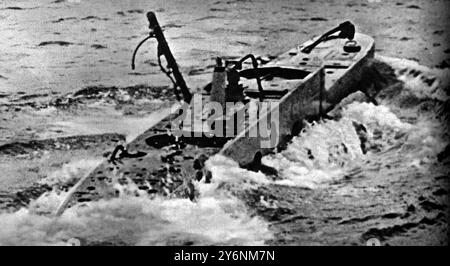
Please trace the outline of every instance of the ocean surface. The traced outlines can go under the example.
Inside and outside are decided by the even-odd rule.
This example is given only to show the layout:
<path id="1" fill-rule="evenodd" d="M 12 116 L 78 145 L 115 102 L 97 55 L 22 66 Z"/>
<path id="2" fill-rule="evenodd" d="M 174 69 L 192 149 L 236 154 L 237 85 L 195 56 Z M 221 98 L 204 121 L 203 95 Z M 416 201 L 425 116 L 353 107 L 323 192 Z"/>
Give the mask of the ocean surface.
<path id="1" fill-rule="evenodd" d="M 204 0 L 182 1 L 119 1 L 93 0 L 65 1 L 61 0 L 11 1 L 0 2 L 0 191 L 0 245 L 63 245 L 75 243 L 85 245 L 263 245 L 364 245 L 368 238 L 377 237 L 384 245 L 448 245 L 448 130 L 447 125 L 449 70 L 444 66 L 449 53 L 448 14 L 449 1 L 288 1 L 208 1 Z M 346 20 L 354 21 L 359 31 L 375 37 L 377 59 L 394 69 L 396 82 L 387 85 L 377 98 L 379 105 L 360 100 L 349 100 L 333 113 L 335 119 L 319 121 L 308 125 L 283 151 L 263 158 L 264 163 L 278 170 L 277 178 L 239 168 L 236 162 L 220 156 L 211 157 L 206 165 L 213 174 L 213 183 L 195 183 L 199 196 L 197 201 L 175 198 L 150 198 L 136 187 L 122 187 L 120 197 L 71 208 L 58 218 L 51 216 L 66 193 L 52 187 L 72 184 L 96 166 L 115 144 L 131 139 L 151 125 L 175 103 L 168 79 L 158 70 L 154 40 L 146 43 L 138 54 L 136 71 L 130 69 L 132 51 L 148 33 L 146 11 L 155 11 L 172 50 L 191 89 L 200 88 L 210 80 L 215 57 L 237 58 L 249 53 L 265 57 L 273 57 Z"/>
<path id="2" fill-rule="evenodd" d="M 0 93 L 40 90 L 46 88 L 58 93 L 71 91 L 91 85 L 128 86 L 142 83 L 155 85 L 165 80 L 156 64 L 155 42 L 148 42 L 140 52 L 137 63 L 137 71 L 131 71 L 130 65 L 132 52 L 139 41 L 148 35 L 146 12 L 155 10 L 174 54 L 187 77 L 188 84 L 195 88 L 205 74 L 208 80 L 215 56 L 236 57 L 252 52 L 257 55 L 276 55 L 346 20 L 351 20 L 358 26 L 358 30 L 377 38 L 377 51 L 385 55 L 417 60 L 424 65 L 433 66 L 441 62 L 448 47 L 449 37 L 448 1 L 376 1 L 356 0 L 336 1 L 331 0 L 301 1 L 234 0 L 224 1 L 192 0 L 188 1 L 132 0 L 76 0 L 72 1 L 38 0 L 33 1 L 19 0 L 2 0 L 0 6 L 0 25 L 2 33 L 0 44 Z"/>

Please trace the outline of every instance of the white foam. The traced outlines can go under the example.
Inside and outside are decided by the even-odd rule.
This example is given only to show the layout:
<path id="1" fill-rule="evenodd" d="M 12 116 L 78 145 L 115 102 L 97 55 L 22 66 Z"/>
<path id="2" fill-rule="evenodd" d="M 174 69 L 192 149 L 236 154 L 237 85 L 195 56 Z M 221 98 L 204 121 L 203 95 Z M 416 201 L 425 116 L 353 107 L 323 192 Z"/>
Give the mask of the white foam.
<path id="1" fill-rule="evenodd" d="M 138 245 L 169 245 L 173 244 L 182 245 L 188 243 L 198 245 L 222 244 L 227 245 L 261 245 L 271 237 L 266 222 L 256 217 L 250 217 L 247 213 L 245 206 L 235 198 L 201 197 L 196 203 L 186 199 L 168 199 L 130 196 L 126 195 L 109 200 L 102 200 L 89 204 L 85 207 L 76 206 L 67 210 L 61 217 L 55 218 L 40 214 L 46 203 L 49 209 L 56 208 L 55 202 L 62 199 L 64 195 L 56 195 L 51 193 L 38 200 L 39 204 L 33 204 L 27 209 L 22 209 L 14 213 L 0 214 L 1 225 L 0 230 L 0 245 L 65 245 L 69 239 L 76 238 L 93 242 L 109 242 L 117 244 Z"/>
<path id="2" fill-rule="evenodd" d="M 264 157 L 262 162 L 277 169 L 280 174 L 279 179 L 273 180 L 260 172 L 256 173 L 240 168 L 236 162 L 219 155 L 214 156 L 206 162 L 206 166 L 213 174 L 212 183 L 194 183 L 201 194 L 196 202 L 185 199 L 149 198 L 143 192 L 141 197 L 133 197 L 123 189 L 120 197 L 109 200 L 102 200 L 69 209 L 58 219 L 47 215 L 56 209 L 65 194 L 57 191 L 46 193 L 25 208 L 13 213 L 0 213 L 0 245 L 65 245 L 68 239 L 75 237 L 84 242 L 106 241 L 117 244 L 140 245 L 196 244 L 201 245 L 260 245 L 273 237 L 266 222 L 260 218 L 250 215 L 245 204 L 231 194 L 228 188 L 243 190 L 271 184 L 304 187 L 313 189 L 327 185 L 332 181 L 342 178 L 348 171 L 362 165 L 366 156 L 361 149 L 361 142 L 352 122 L 356 122 L 363 125 L 367 131 L 367 143 L 386 149 L 400 143 L 401 151 L 410 155 L 409 166 L 426 170 L 426 165 L 445 145 L 439 134 L 439 122 L 421 118 L 416 124 L 412 125 L 402 121 L 386 106 L 355 102 L 344 107 L 340 121 L 326 121 L 310 124 L 288 145 L 287 149 L 280 153 Z M 85 170 L 82 166 L 91 166 L 90 162 L 79 161 L 67 165 L 60 171 L 44 180 L 48 184 L 59 184 L 79 178 Z M 391 59 L 392 63 L 397 70 L 407 67 L 416 67 L 425 73 L 428 69 L 408 61 Z M 406 74 L 404 80 L 407 89 L 420 91 L 422 85 Z M 266 202 L 261 199 L 268 206 L 275 203 Z"/>
<path id="3" fill-rule="evenodd" d="M 117 198 L 89 203 L 85 206 L 77 205 L 67 210 L 59 217 L 53 217 L 49 214 L 54 213 L 67 194 L 55 190 L 42 195 L 36 200 L 32 201 L 28 207 L 13 213 L 6 213 L 0 214 L 0 245 L 66 245 L 71 238 L 77 238 L 83 243 L 96 243 L 106 242 L 123 245 L 249 245 L 263 245 L 265 241 L 272 238 L 272 234 L 269 230 L 267 222 L 258 217 L 251 216 L 246 207 L 242 202 L 217 186 L 218 180 L 209 185 L 203 184 L 204 188 L 197 201 L 193 202 L 187 199 L 152 198 L 143 191 L 139 191 L 140 197 L 134 196 L 137 186 L 121 189 L 121 195 Z M 90 164 L 80 161 L 65 166 L 61 171 L 54 173 L 57 178 L 46 179 L 47 184 L 60 184 L 65 181 L 80 177 L 88 167 L 82 169 L 82 165 L 86 166 Z"/>
<path id="4" fill-rule="evenodd" d="M 50 186 L 54 186 L 72 182 L 78 180 L 82 176 L 89 173 L 90 171 L 102 162 L 102 159 L 81 159 L 79 160 L 75 160 L 70 162 L 63 165 L 62 168 L 50 174 L 46 177 L 40 180 L 39 183 L 46 184 Z"/>
<path id="5" fill-rule="evenodd" d="M 386 148 L 395 145 L 395 139 L 398 135 L 407 134 L 413 128 L 410 124 L 403 122 L 385 106 L 376 106 L 370 103 L 353 102 L 344 108 L 342 118 L 338 121 L 322 121 L 318 123 L 308 124 L 299 136 L 295 137 L 285 150 L 276 154 L 263 157 L 263 163 L 276 169 L 279 173 L 279 179 L 273 180 L 260 172 L 257 173 L 240 168 L 236 162 L 219 155 L 214 156 L 207 161 L 206 165 L 213 175 L 214 185 L 202 185 L 199 190 L 204 191 L 223 182 L 231 183 L 236 187 L 244 189 L 270 184 L 303 187 L 313 189 L 326 185 L 335 180 L 341 179 L 350 170 L 360 165 L 365 159 L 361 146 L 361 141 L 352 122 L 364 125 L 367 131 L 367 144 L 376 144 L 382 148 Z M 380 136 L 376 135 L 376 131 L 384 133 Z"/>
<path id="6" fill-rule="evenodd" d="M 393 67 L 396 72 L 398 79 L 404 82 L 404 89 L 414 94 L 417 98 L 421 99 L 430 98 L 444 101 L 450 99 L 446 92 L 448 85 L 450 82 L 450 70 L 448 69 L 431 68 L 421 65 L 414 61 L 405 59 L 382 56 L 377 56 L 377 59 L 387 63 Z M 430 84 L 424 81 L 429 79 Z"/>
<path id="7" fill-rule="evenodd" d="M 402 130 L 407 130 L 412 127 L 407 123 L 402 122 L 395 114 L 390 111 L 388 107 L 381 105 L 375 106 L 374 104 L 362 102 L 363 103 L 352 103 L 347 106 L 343 111 L 343 116 L 347 118 L 358 122 L 363 124 L 367 127 L 371 128 L 376 127 L 388 128 L 399 131 Z"/>

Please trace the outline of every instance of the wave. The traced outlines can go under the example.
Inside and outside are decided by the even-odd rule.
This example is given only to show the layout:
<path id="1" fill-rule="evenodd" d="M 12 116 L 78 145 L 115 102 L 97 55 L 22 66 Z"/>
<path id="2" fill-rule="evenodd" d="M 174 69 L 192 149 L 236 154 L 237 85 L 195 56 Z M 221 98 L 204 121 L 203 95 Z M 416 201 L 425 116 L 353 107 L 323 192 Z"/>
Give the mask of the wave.
<path id="1" fill-rule="evenodd" d="M 195 201 L 182 198 L 166 198 L 150 196 L 132 184 L 125 186 L 116 185 L 121 193 L 118 198 L 80 204 L 69 209 L 60 217 L 51 216 L 65 195 L 66 191 L 55 189 L 43 194 L 24 208 L 14 212 L 0 214 L 0 245 L 64 245 L 73 243 L 73 237 L 83 245 L 256 245 L 268 243 L 274 236 L 270 223 L 256 214 L 257 210 L 251 209 L 241 195 L 249 195 L 259 188 L 282 187 L 304 188 L 316 190 L 369 170 L 379 169 L 387 165 L 413 168 L 428 172 L 428 166 L 437 161 L 437 156 L 448 144 L 448 139 L 442 131 L 441 122 L 432 109 L 424 112 L 419 105 L 411 105 L 399 109 L 398 104 L 412 95 L 421 103 L 432 101 L 437 105 L 446 101 L 445 95 L 449 85 L 445 81 L 448 71 L 421 70 L 410 62 L 390 59 L 400 82 L 389 85 L 381 95 L 380 105 L 363 101 L 348 101 L 339 111 L 339 118 L 335 120 L 324 120 L 307 124 L 299 135 L 294 138 L 284 151 L 263 157 L 263 163 L 278 170 L 278 176 L 268 176 L 261 172 L 254 172 L 243 169 L 231 159 L 218 155 L 213 156 L 206 161 L 206 167 L 212 174 L 212 183 L 192 181 L 199 195 Z M 60 171 L 49 176 L 42 181 L 46 185 L 60 187 L 74 182 L 90 170 L 97 161 L 83 161 L 67 165 Z M 276 201 L 268 199 L 260 194 L 255 194 L 255 200 L 265 208 L 276 208 Z M 86 99 L 103 95 L 106 91 L 87 90 L 75 93 Z M 432 73 L 439 74 L 432 83 L 418 76 L 429 77 Z M 363 237 L 378 235 L 379 231 L 373 229 L 366 232 Z M 395 159 L 399 153 L 407 160 L 397 165 Z M 391 220 L 398 218 L 398 214 L 385 216 Z M 352 223 L 370 220 L 370 216 L 360 221 L 353 218 Z M 415 119 L 407 119 L 406 114 L 412 115 Z M 343 220 L 342 224 L 349 223 Z"/>
<path id="2" fill-rule="evenodd" d="M 65 192 L 53 190 L 45 193 L 24 208 L 12 213 L 0 213 L 0 245 L 68 245 L 75 240 L 83 245 L 261 245 L 273 236 L 268 229 L 268 224 L 260 218 L 249 215 L 247 208 L 241 201 L 225 192 L 207 190 L 203 189 L 198 200 L 194 202 L 187 199 L 152 198 L 144 192 L 135 187 L 120 188 L 121 194 L 118 198 L 74 206 L 58 217 L 51 216 L 65 196 Z M 43 181 L 52 184 L 70 182 L 88 171 L 96 162 L 88 162 L 84 161 L 65 166 L 64 170 Z M 138 191 L 139 196 L 135 196 Z"/>

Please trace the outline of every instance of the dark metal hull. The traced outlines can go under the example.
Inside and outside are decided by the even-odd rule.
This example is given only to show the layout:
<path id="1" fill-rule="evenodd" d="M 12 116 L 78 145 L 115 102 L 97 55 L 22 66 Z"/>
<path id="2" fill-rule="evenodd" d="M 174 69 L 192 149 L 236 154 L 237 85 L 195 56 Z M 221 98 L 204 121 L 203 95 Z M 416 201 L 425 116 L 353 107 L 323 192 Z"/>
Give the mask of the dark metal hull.
<path id="1" fill-rule="evenodd" d="M 273 109 L 260 115 L 256 121 L 249 121 L 235 137 L 210 139 L 200 138 L 181 138 L 181 141 L 175 141 L 164 133 L 171 128 L 172 123 L 178 116 L 177 111 L 171 114 L 126 145 L 126 150 L 131 153 L 139 152 L 140 156 L 128 158 L 113 162 L 106 160 L 76 184 L 58 210 L 58 215 L 74 204 L 115 197 L 120 194 L 117 184 L 125 185 L 133 183 L 149 194 L 158 194 L 166 196 L 177 195 L 194 197 L 192 189 L 189 185 L 192 179 L 209 178 L 203 168 L 204 159 L 219 153 L 236 160 L 242 167 L 251 164 L 254 159 L 285 145 L 292 135 L 297 133 L 298 129 L 305 118 L 318 115 L 329 106 L 337 103 L 349 94 L 358 90 L 357 86 L 362 76 L 363 67 L 374 54 L 374 40 L 368 36 L 356 33 L 355 39 L 361 46 L 361 51 L 354 53 L 347 53 L 342 50 L 345 40 L 337 39 L 318 45 L 309 55 L 301 52 L 302 45 L 294 48 L 263 67 L 267 68 L 286 70 L 275 79 L 265 81 L 263 85 L 272 89 L 281 91 L 280 97 L 254 98 L 250 101 L 267 102 L 272 103 Z M 272 147 L 262 147 L 263 137 L 249 137 L 249 133 L 265 118 L 270 122 L 275 108 L 278 113 L 278 126 L 271 133 Z M 249 95 L 257 88 L 253 79 L 242 80 Z M 296 73 L 296 69 L 307 74 L 297 78 L 288 73 Z M 208 95 L 197 94 L 193 96 L 208 100 Z M 253 73 L 245 73 L 249 78 Z"/>

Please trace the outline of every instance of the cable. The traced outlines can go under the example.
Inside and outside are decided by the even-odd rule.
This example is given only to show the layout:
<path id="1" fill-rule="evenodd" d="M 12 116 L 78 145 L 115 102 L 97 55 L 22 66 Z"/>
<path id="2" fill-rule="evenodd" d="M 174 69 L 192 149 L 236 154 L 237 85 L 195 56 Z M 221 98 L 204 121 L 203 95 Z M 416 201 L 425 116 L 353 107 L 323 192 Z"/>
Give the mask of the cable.
<path id="1" fill-rule="evenodd" d="M 155 37 L 152 35 L 150 35 L 144 39 L 138 44 L 133 53 L 131 66 L 132 70 L 135 70 L 135 59 L 137 52 L 142 45 L 148 40 L 150 40 L 148 39 Z"/>
<path id="2" fill-rule="evenodd" d="M 174 79 L 171 75 L 172 72 L 168 70 L 165 69 L 162 65 L 161 59 L 161 55 L 159 47 L 159 45 L 157 51 L 158 64 L 162 72 L 166 74 L 169 79 L 170 79 L 173 84 L 173 89 L 175 93 L 176 97 L 178 101 L 181 101 L 182 97 L 180 96 L 180 92 L 178 89 L 177 91 L 178 85 Z"/>

